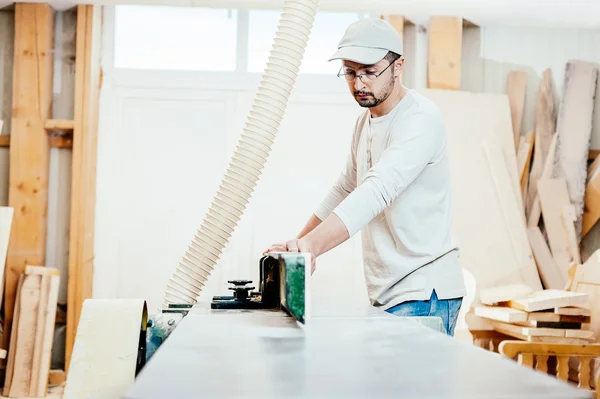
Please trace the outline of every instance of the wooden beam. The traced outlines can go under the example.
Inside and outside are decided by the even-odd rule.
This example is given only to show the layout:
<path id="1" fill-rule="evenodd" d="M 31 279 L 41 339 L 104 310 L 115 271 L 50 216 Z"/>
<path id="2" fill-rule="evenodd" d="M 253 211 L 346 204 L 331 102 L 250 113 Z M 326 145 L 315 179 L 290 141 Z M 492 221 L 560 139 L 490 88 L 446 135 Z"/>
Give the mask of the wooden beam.
<path id="1" fill-rule="evenodd" d="M 458 17 L 435 16 L 430 18 L 430 22 L 428 34 L 428 55 L 427 78 L 427 88 L 440 89 L 460 90 L 461 84 L 461 64 L 463 20 Z"/>
<path id="2" fill-rule="evenodd" d="M 51 147 L 54 148 L 62 148 L 60 149 L 68 148 L 72 148 L 73 146 L 73 138 L 69 136 L 49 136 L 49 142 Z"/>
<path id="3" fill-rule="evenodd" d="M 73 142 L 72 137 L 68 136 L 56 136 L 50 135 L 48 138 L 50 148 L 72 148 Z M 0 147 L 10 147 L 10 139 L 11 135 L 0 135 Z"/>
<path id="4" fill-rule="evenodd" d="M 70 120 L 47 120 L 45 123 L 45 129 L 51 131 L 61 130 L 68 131 L 73 131 L 74 127 L 74 121 Z"/>
<path id="5" fill-rule="evenodd" d="M 15 8 L 15 30 L 12 119 L 10 153 L 9 205 L 15 208 L 13 227 L 7 257 L 5 292 L 5 312 L 3 342 L 2 348 L 7 349 L 9 345 L 16 293 L 19 277 L 24 271 L 27 264 L 45 265 L 49 166 L 50 147 L 44 124 L 51 116 L 55 19 L 55 12 L 48 4 L 32 3 L 16 3 Z"/>
<path id="6" fill-rule="evenodd" d="M 68 293 L 66 345 L 65 370 L 67 373 L 70 361 L 83 302 L 92 296 L 94 249 L 94 222 L 96 175 L 97 137 L 98 102 L 101 80 L 99 40 L 102 20 L 101 7 L 89 5 L 78 5 L 77 12 L 75 96 L 73 144 L 71 215 Z"/>

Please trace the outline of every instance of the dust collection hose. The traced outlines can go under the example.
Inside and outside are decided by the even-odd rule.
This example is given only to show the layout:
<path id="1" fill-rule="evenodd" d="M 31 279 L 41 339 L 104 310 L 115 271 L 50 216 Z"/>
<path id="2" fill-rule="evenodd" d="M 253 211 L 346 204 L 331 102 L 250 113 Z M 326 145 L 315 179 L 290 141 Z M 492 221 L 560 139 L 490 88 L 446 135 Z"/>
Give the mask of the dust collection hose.
<path id="1" fill-rule="evenodd" d="M 216 194 L 203 221 L 167 285 L 163 302 L 165 309 L 170 304 L 194 304 L 218 261 L 246 207 L 268 157 L 295 82 L 309 37 L 320 0 L 285 0 L 284 5 L 266 68 L 238 144 Z"/>

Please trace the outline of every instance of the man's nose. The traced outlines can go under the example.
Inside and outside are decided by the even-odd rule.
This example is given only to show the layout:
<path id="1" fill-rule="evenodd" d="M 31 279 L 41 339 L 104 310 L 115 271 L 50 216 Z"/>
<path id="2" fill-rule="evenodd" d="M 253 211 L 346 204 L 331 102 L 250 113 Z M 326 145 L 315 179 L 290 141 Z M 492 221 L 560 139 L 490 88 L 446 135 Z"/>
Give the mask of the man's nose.
<path id="1" fill-rule="evenodd" d="M 354 80 L 354 86 L 355 90 L 360 90 L 365 87 L 365 86 L 360 77 L 356 76 Z"/>

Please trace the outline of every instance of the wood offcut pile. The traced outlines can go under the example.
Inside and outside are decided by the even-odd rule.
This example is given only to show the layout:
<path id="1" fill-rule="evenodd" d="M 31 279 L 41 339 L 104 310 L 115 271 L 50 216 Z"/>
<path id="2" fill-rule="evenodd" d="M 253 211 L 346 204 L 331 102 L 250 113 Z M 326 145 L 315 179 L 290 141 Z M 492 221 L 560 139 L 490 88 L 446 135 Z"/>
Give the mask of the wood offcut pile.
<path id="1" fill-rule="evenodd" d="M 516 159 L 517 198 L 496 186 L 496 194 L 501 197 L 500 210 L 490 210 L 490 214 L 499 212 L 503 222 L 491 233 L 491 226 L 486 232 L 498 240 L 508 240 L 502 248 L 513 253 L 508 255 L 486 242 L 480 239 L 487 247 L 481 250 L 479 260 L 482 264 L 475 274 L 477 293 L 467 319 L 470 331 L 493 330 L 511 337 L 530 341 L 586 343 L 597 342 L 600 336 L 600 228 L 594 229 L 600 217 L 600 93 L 599 65 L 577 60 L 566 62 L 560 94 L 556 92 L 551 72 L 548 68 L 541 77 L 535 103 L 535 129 L 529 133 L 521 130 L 528 81 L 526 72 L 512 70 L 506 83 L 513 131 L 514 154 L 504 153 L 504 161 L 497 156 L 496 173 L 513 168 L 512 159 Z M 489 224 L 483 218 L 480 223 Z"/>
<path id="2" fill-rule="evenodd" d="M 562 290 L 549 290 L 531 291 L 525 286 L 514 286 L 512 287 L 503 287 L 497 290 L 492 289 L 482 292 L 481 299 L 482 304 L 473 309 L 476 315 L 487 320 L 493 327 L 497 331 L 511 337 L 531 342 L 586 344 L 594 340 L 594 333 L 591 329 L 591 312 L 589 308 L 589 295 L 585 293 L 578 293 Z"/>
<path id="3" fill-rule="evenodd" d="M 5 397 L 19 398 L 32 397 L 46 397 L 50 381 L 54 378 L 50 369 L 54 337 L 60 276 L 58 270 L 50 267 L 27 265 L 24 272 L 19 274 L 15 298 L 14 315 L 10 329 L 11 333 L 8 350 L 0 349 L 0 358 L 4 359 L 4 386 L 0 393 Z M 0 273 L 4 275 L 7 251 L 14 218 L 14 209 L 10 207 L 0 207 Z M 0 293 L 0 300 L 4 301 L 6 294 L 3 289 Z M 0 278 L 0 287 L 4 287 L 4 282 Z"/>

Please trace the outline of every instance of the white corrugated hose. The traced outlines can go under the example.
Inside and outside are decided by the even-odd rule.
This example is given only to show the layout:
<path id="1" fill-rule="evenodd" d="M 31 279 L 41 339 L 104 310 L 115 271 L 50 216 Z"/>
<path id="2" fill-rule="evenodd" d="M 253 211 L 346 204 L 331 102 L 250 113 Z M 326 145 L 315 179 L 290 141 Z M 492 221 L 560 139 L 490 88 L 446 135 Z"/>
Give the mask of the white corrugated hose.
<path id="1" fill-rule="evenodd" d="M 163 302 L 164 308 L 171 304 L 194 304 L 223 252 L 245 209 L 262 172 L 287 106 L 287 102 L 296 80 L 320 0 L 285 0 L 283 8 L 267 64 L 238 144 L 215 196 L 203 221 L 167 285 Z"/>

